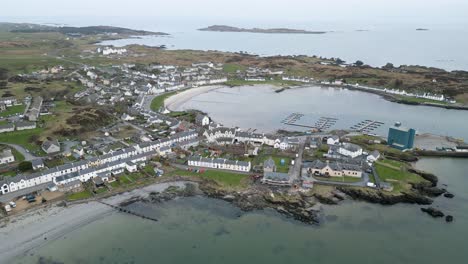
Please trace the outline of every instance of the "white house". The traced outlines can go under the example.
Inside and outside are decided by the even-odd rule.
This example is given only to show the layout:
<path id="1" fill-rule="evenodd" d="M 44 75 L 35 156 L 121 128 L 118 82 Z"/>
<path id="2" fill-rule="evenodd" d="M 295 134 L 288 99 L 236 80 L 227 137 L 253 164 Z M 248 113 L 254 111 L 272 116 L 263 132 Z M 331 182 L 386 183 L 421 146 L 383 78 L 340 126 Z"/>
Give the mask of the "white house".
<path id="1" fill-rule="evenodd" d="M 209 125 L 210 121 L 209 117 L 207 115 L 197 114 L 195 120 L 196 124 L 201 125 L 199 126 L 204 126 Z"/>
<path id="2" fill-rule="evenodd" d="M 15 158 L 13 154 L 12 153 L 11 149 L 6 149 L 1 152 L 0 153 L 0 164 L 5 164 L 10 163 L 15 161 Z"/>
<path id="3" fill-rule="evenodd" d="M 338 136 L 335 135 L 330 137 L 327 140 L 327 144 L 330 145 L 335 145 L 339 143 L 340 141 Z"/>
<path id="4" fill-rule="evenodd" d="M 215 128 L 210 130 L 205 131 L 203 135 L 206 137 L 209 142 L 214 142 L 218 140 L 219 139 L 230 139 L 232 142 L 234 139 L 236 134 L 236 130 L 232 128 L 220 127 L 219 128 Z"/>
<path id="5" fill-rule="evenodd" d="M 60 152 L 60 143 L 55 139 L 53 140 L 48 140 L 44 142 L 43 142 L 42 146 L 41 146 L 45 153 L 50 154 Z"/>
<path id="6" fill-rule="evenodd" d="M 127 163 L 126 161 L 125 167 L 126 165 L 126 170 L 131 173 L 134 172 L 138 171 L 137 170 L 137 165 L 134 163 L 130 161 L 128 161 Z"/>
<path id="7" fill-rule="evenodd" d="M 135 120 L 135 117 L 131 116 L 126 113 L 124 113 L 121 117 L 122 120 L 126 121 L 130 121 Z"/>
<path id="8" fill-rule="evenodd" d="M 338 149 L 338 153 L 340 153 L 340 154 L 348 157 L 355 158 L 362 155 L 363 154 L 363 150 L 360 146 L 350 143 L 343 143 Z"/>
<path id="9" fill-rule="evenodd" d="M 13 124 L 3 124 L 5 125 L 0 125 L 0 133 L 11 132 L 13 132 L 15 129 L 15 125 Z"/>
<path id="10" fill-rule="evenodd" d="M 195 156 L 194 157 L 190 157 L 188 160 L 188 166 L 201 167 L 211 168 L 215 169 L 228 170 L 244 172 L 247 172 L 251 170 L 251 162 L 236 161 L 218 158 L 207 158 Z"/>
<path id="11" fill-rule="evenodd" d="M 23 122 L 18 122 L 14 125 L 16 125 L 16 130 L 20 131 L 23 130 L 35 129 L 36 127 L 36 122 L 21 121 Z"/>
<path id="12" fill-rule="evenodd" d="M 371 163 L 372 163 L 376 161 L 380 158 L 380 152 L 376 150 L 372 152 L 367 156 L 367 161 Z"/>
<path id="13" fill-rule="evenodd" d="M 274 148 L 278 148 L 282 150 L 294 149 L 299 145 L 299 141 L 297 138 L 289 137 L 284 137 L 286 138 L 278 139 L 275 141 Z"/>

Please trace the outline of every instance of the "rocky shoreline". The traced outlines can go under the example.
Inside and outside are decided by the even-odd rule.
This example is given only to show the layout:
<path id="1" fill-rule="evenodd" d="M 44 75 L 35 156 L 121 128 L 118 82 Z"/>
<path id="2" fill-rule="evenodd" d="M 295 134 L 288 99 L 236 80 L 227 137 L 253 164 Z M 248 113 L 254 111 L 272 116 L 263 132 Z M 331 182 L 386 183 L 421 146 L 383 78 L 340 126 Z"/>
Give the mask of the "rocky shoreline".
<path id="1" fill-rule="evenodd" d="M 443 194 L 445 197 L 450 198 L 454 196 L 445 189 L 436 187 L 438 180 L 435 175 L 424 173 L 425 177 L 429 180 L 420 184 L 414 184 L 411 191 L 395 194 L 381 190 L 358 187 L 328 187 L 327 192 L 301 191 L 292 191 L 288 188 L 272 188 L 258 185 L 254 185 L 244 190 L 232 190 L 224 188 L 214 181 L 206 179 L 188 179 L 185 177 L 178 177 L 174 180 L 186 182 L 185 188 L 175 187 L 171 187 L 164 191 L 151 193 L 148 198 L 143 199 L 129 200 L 120 204 L 122 206 L 126 206 L 132 203 L 139 201 L 151 203 L 160 203 L 174 199 L 178 197 L 188 197 L 198 195 L 202 195 L 210 198 L 219 199 L 226 201 L 246 212 L 255 210 L 272 209 L 281 214 L 307 224 L 316 225 L 320 224 L 323 217 L 322 204 L 337 205 L 342 201 L 349 198 L 355 200 L 359 200 L 382 205 L 393 205 L 401 203 L 424 205 L 431 205 L 433 201 L 432 197 L 437 197 Z M 453 216 L 448 217 L 453 221 Z M 450 197 L 446 196 L 447 193 Z"/>

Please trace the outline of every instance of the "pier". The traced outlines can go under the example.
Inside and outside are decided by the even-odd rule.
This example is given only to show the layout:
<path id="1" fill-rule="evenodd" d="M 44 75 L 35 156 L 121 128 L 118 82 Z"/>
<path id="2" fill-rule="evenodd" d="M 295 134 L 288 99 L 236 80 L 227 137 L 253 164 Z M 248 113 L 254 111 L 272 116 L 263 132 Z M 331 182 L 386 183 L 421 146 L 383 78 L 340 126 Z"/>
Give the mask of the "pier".
<path id="1" fill-rule="evenodd" d="M 304 116 L 304 114 L 300 113 L 293 113 L 291 114 L 280 122 L 288 125 L 294 124 Z"/>
<path id="2" fill-rule="evenodd" d="M 356 131 L 365 133 L 369 133 L 373 131 L 383 125 L 384 123 L 379 121 L 371 120 L 364 120 L 355 125 L 350 127 L 350 129 Z"/>
<path id="3" fill-rule="evenodd" d="M 320 117 L 320 119 L 314 124 L 315 128 L 321 131 L 326 130 L 327 130 L 334 125 L 335 125 L 338 120 L 337 118 L 325 117 Z"/>
<path id="4" fill-rule="evenodd" d="M 120 212 L 126 213 L 134 216 L 141 217 L 139 218 L 150 220 L 155 222 L 159 221 L 155 218 L 149 217 L 132 211 L 119 206 L 114 205 L 110 204 L 100 201 L 99 202 L 116 210 Z"/>
<path id="5" fill-rule="evenodd" d="M 327 130 L 334 125 L 335 125 L 338 120 L 337 118 L 327 117 L 320 117 L 318 121 L 316 121 L 314 125 L 298 124 L 297 121 L 298 121 L 305 115 L 301 113 L 292 113 L 282 120 L 281 123 L 292 126 L 302 127 L 320 131 Z"/>

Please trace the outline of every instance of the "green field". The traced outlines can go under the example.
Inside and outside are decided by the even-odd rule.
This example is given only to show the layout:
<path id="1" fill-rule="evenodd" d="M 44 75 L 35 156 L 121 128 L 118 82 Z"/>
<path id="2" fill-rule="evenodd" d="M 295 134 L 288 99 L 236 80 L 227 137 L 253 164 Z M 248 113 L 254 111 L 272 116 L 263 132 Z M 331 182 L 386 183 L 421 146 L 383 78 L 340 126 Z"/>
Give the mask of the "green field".
<path id="1" fill-rule="evenodd" d="M 271 156 L 272 158 L 275 162 L 277 170 L 277 172 L 284 173 L 288 173 L 289 171 L 289 166 L 291 162 L 291 158 L 287 157 L 273 156 Z M 284 165 L 281 165 L 281 161 L 283 158 L 285 162 Z M 265 158 L 268 159 L 269 157 Z"/>
<path id="2" fill-rule="evenodd" d="M 0 142 L 6 143 L 17 144 L 22 146 L 29 150 L 29 151 L 34 152 L 42 153 L 42 151 L 40 147 L 30 140 L 32 136 L 38 136 L 43 132 L 43 128 L 35 128 L 35 129 L 19 131 L 5 133 L 1 133 L 0 136 Z"/>
<path id="3" fill-rule="evenodd" d="M 399 168 L 392 165 L 380 162 L 376 162 L 375 167 L 378 175 L 381 180 L 392 184 L 394 188 L 393 187 L 393 192 L 399 192 L 410 189 L 411 187 L 410 183 L 416 183 L 420 182 L 425 181 L 423 178 L 416 174 L 408 172 L 405 166 L 399 167 Z"/>
<path id="4" fill-rule="evenodd" d="M 151 103 L 151 110 L 156 111 L 157 111 L 162 107 L 164 106 L 164 101 L 171 96 L 177 93 L 178 92 L 174 91 L 172 92 L 166 93 L 158 96 L 153 99 Z"/>
<path id="5" fill-rule="evenodd" d="M 1 112 L 0 113 L 0 118 L 2 118 L 18 114 L 23 114 L 25 109 L 25 105 L 13 105 L 15 106 L 8 107 L 5 111 Z"/>
<path id="6" fill-rule="evenodd" d="M 241 65 L 233 64 L 225 64 L 223 68 L 223 71 L 227 73 L 236 73 L 238 70 L 243 71 L 244 71 L 246 67 Z"/>
<path id="7" fill-rule="evenodd" d="M 240 174 L 232 172 L 225 171 L 221 171 L 207 170 L 202 173 L 197 173 L 178 169 L 168 173 L 164 176 L 172 176 L 176 175 L 183 176 L 192 176 L 208 178 L 214 180 L 219 183 L 225 186 L 232 187 L 241 187 L 245 185 L 245 179 L 249 178 L 249 175 L 245 174 Z"/>
<path id="8" fill-rule="evenodd" d="M 106 192 L 109 190 L 105 187 L 100 187 L 102 188 L 98 188 L 96 191 L 96 194 L 101 194 Z"/>
<path id="9" fill-rule="evenodd" d="M 77 200 L 87 199 L 93 196 L 91 192 L 87 190 L 84 191 L 75 193 L 73 193 L 67 196 L 67 199 L 72 201 Z"/>

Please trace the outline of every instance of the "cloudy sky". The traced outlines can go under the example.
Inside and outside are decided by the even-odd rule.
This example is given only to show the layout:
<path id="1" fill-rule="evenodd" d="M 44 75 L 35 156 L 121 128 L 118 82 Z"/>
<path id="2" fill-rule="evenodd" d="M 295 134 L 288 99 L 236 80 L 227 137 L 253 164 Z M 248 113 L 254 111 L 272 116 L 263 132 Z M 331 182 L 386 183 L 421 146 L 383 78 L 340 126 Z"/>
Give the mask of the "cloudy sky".
<path id="1" fill-rule="evenodd" d="M 228 1 L 222 0 L 90 0 L 4 0 L 0 12 L 0 22 L 2 17 L 15 17 L 48 16 L 52 17 L 67 16 L 88 16 L 113 17 L 117 16 L 122 18 L 140 16 L 148 17 L 175 18 L 226 19 L 230 20 L 239 19 L 279 21 L 283 20 L 294 21 L 335 20 L 339 19 L 344 20 L 350 19 L 396 21 L 406 20 L 411 21 L 447 21 L 451 22 L 468 21 L 468 0 L 319 0 L 232 0 Z"/>

